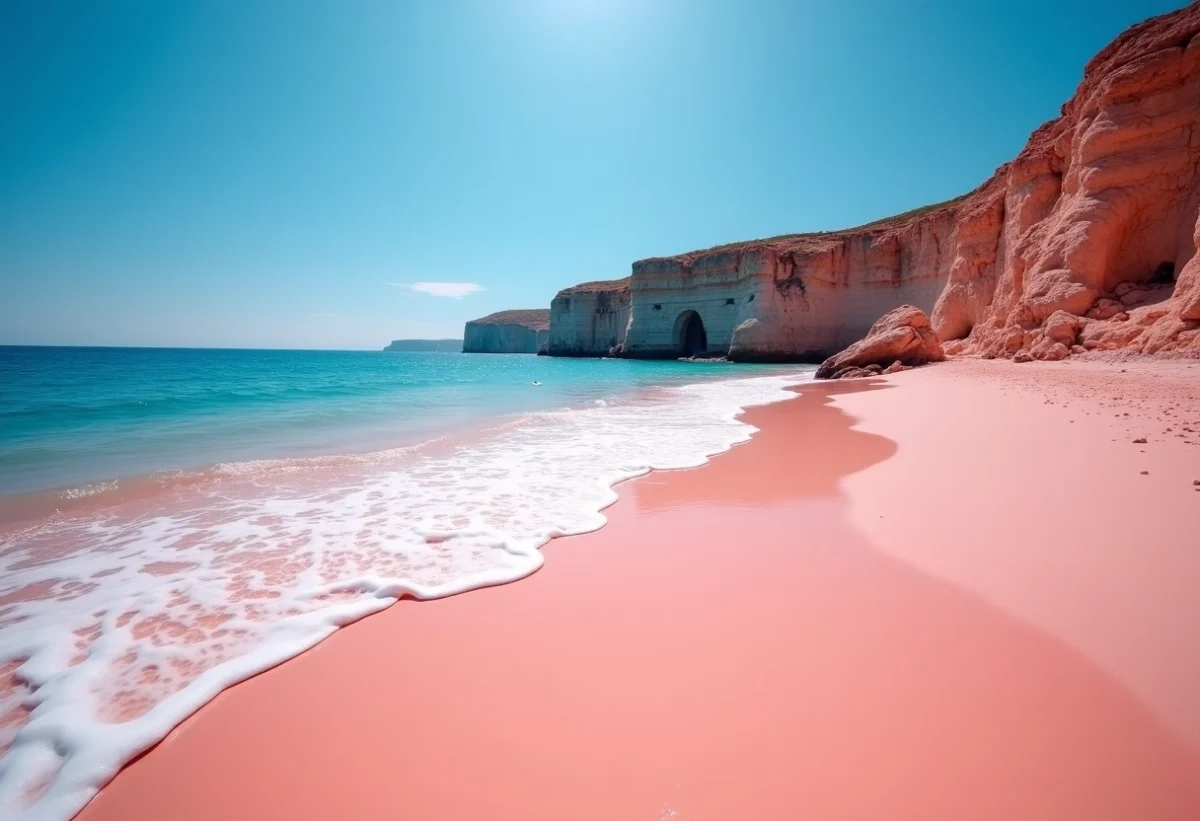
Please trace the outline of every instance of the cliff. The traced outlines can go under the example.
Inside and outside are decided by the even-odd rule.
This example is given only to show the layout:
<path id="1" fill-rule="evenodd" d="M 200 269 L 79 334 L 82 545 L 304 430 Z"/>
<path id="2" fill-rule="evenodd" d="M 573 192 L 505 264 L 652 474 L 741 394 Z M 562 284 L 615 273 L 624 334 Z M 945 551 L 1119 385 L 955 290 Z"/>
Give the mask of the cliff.
<path id="1" fill-rule="evenodd" d="M 1200 244 L 1200 23 L 1200 2 L 1145 22 L 1127 30 L 1089 62 L 1074 97 L 1063 106 L 1061 116 L 1038 129 L 1015 160 L 1001 169 L 986 195 L 975 197 L 960 216 L 955 259 L 948 285 L 936 304 L 932 320 L 941 338 L 952 341 L 946 351 L 1010 357 L 1022 351 L 1035 358 L 1062 358 L 1063 349 L 1125 349 L 1141 353 L 1182 352 L 1200 356 L 1200 263 L 1195 252 Z"/>
<path id="2" fill-rule="evenodd" d="M 412 339 L 402 339 L 393 341 L 382 350 L 394 352 L 432 352 L 436 351 L 447 352 L 458 352 L 462 350 L 464 340 L 458 339 L 444 339 L 434 340 Z"/>
<path id="3" fill-rule="evenodd" d="M 1200 356 L 1200 103 L 1200 2 L 1132 27 L 1088 63 L 1078 89 L 1056 119 L 1038 128 L 1015 160 L 999 168 L 988 181 L 963 197 L 855 228 L 834 232 L 790 235 L 635 262 L 629 279 L 561 291 L 552 310 L 550 353 L 605 353 L 604 340 L 590 330 L 602 305 L 613 315 L 598 327 L 626 325 L 623 345 L 616 351 L 628 356 L 726 355 L 737 360 L 821 360 L 863 337 L 878 317 L 906 303 L 929 313 L 948 354 L 1055 358 L 1093 348 Z"/>
<path id="4" fill-rule="evenodd" d="M 629 277 L 621 280 L 589 282 L 560 291 L 551 302 L 549 338 L 547 352 L 552 355 L 567 356 L 601 356 L 620 353 L 623 348 L 630 316 L 631 296 Z"/>
<path id="5" fill-rule="evenodd" d="M 469 321 L 465 324 L 462 351 L 469 353 L 527 353 L 534 354 L 545 348 L 549 335 L 550 311 L 546 309 L 524 309 L 498 312 L 476 320 Z"/>
<path id="6" fill-rule="evenodd" d="M 901 304 L 911 304 L 929 312 L 948 278 L 950 263 L 945 240 L 953 230 L 956 203 L 947 203 L 855 229 L 817 234 L 802 234 L 729 245 L 673 257 L 649 259 L 634 263 L 631 284 L 634 308 L 626 341 L 626 352 L 634 356 L 725 355 L 741 361 L 819 360 L 863 337 L 878 317 Z M 691 326 L 693 345 L 687 342 Z"/>

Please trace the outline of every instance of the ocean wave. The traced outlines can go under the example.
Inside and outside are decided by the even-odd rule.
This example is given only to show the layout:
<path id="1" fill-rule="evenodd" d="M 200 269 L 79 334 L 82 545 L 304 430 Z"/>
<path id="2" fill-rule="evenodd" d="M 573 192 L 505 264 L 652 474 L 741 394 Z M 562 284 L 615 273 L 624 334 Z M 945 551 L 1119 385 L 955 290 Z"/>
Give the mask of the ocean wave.
<path id="1" fill-rule="evenodd" d="M 541 545 L 555 536 L 587 532 L 604 525 L 602 510 L 616 499 L 614 484 L 652 470 L 694 467 L 748 437 L 754 429 L 736 418 L 743 408 L 789 398 L 786 387 L 805 377 L 794 375 L 715 381 L 663 388 L 581 409 L 527 413 L 470 437 L 352 457 L 221 464 L 204 482 L 180 483 L 148 498 L 135 498 L 85 514 L 55 518 L 0 538 L 0 792 L 0 817 L 64 821 L 76 813 L 117 770 L 226 687 L 296 655 L 351 621 L 385 608 L 402 596 L 429 599 L 519 579 L 542 565 Z"/>
<path id="2" fill-rule="evenodd" d="M 97 496 L 106 493 L 110 493 L 117 490 L 119 486 L 119 480 L 106 481 L 86 484 L 80 486 L 67 488 L 59 493 L 60 498 L 67 500 L 83 499 Z"/>

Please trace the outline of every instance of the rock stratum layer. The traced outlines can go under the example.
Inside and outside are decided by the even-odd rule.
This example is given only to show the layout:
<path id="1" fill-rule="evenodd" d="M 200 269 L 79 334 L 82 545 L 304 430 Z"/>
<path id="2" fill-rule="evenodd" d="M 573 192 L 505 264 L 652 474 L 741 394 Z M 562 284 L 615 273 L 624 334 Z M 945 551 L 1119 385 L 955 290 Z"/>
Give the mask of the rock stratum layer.
<path id="1" fill-rule="evenodd" d="M 1020 154 L 974 191 L 958 199 L 845 231 L 784 236 L 634 263 L 630 278 L 563 290 L 553 302 L 549 354 L 652 356 L 725 355 L 742 361 L 821 360 L 863 338 L 878 317 L 906 303 L 928 313 L 947 354 L 1053 359 L 1092 349 L 1200 356 L 1200 43 L 1200 2 L 1131 27 L 1088 63 L 1078 89 L 1057 118 L 1036 129 Z"/>
<path id="2" fill-rule="evenodd" d="M 544 349 L 549 337 L 550 311 L 546 309 L 504 310 L 479 319 L 469 321 L 465 324 L 462 351 L 468 353 L 522 353 L 535 354 Z"/>

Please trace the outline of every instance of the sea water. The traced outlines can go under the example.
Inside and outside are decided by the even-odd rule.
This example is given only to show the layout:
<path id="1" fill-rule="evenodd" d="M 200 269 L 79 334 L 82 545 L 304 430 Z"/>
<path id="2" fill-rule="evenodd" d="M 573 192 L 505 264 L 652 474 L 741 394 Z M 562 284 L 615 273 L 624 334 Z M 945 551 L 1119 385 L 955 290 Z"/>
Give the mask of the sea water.
<path id="1" fill-rule="evenodd" d="M 691 467 L 749 437 L 753 429 L 736 418 L 743 408 L 788 398 L 785 388 L 812 375 L 808 369 L 699 363 L 420 353 L 0 347 L 0 817 L 65 821 L 122 766 L 223 689 L 306 650 L 343 625 L 409 596 L 424 600 L 518 579 L 541 566 L 541 546 L 552 537 L 598 529 L 617 482 L 652 470 Z"/>

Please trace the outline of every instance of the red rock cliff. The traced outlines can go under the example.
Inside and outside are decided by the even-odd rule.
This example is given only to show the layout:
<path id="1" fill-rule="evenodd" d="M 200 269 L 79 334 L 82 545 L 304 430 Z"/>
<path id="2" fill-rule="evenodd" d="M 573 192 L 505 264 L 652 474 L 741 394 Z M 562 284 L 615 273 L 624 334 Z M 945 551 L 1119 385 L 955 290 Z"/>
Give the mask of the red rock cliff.
<path id="1" fill-rule="evenodd" d="M 878 317 L 906 302 L 929 312 L 948 353 L 1056 358 L 1086 349 L 1125 349 L 1140 352 L 1200 355 L 1200 45 L 1199 2 L 1130 28 L 1087 64 L 1081 84 L 1058 118 L 1036 129 L 1022 152 L 976 190 L 959 199 L 845 231 L 777 237 L 634 263 L 630 278 L 611 283 L 611 303 L 629 312 L 622 352 L 635 356 L 672 356 L 687 352 L 685 334 L 698 322 L 703 324 L 705 352 L 740 359 L 822 359 L 862 337 Z"/>
<path id="2" fill-rule="evenodd" d="M 942 340 L 952 340 L 947 351 L 1010 357 L 1023 349 L 1037 358 L 1054 358 L 1063 352 L 1054 345 L 1107 349 L 1124 348 L 1144 353 L 1179 352 L 1200 354 L 1200 263 L 1196 254 L 1200 236 L 1200 41 L 1200 3 L 1144 22 L 1123 33 L 1087 65 L 1081 84 L 1058 118 L 1036 130 L 1023 151 L 958 208 L 955 258 L 932 318 Z"/>

